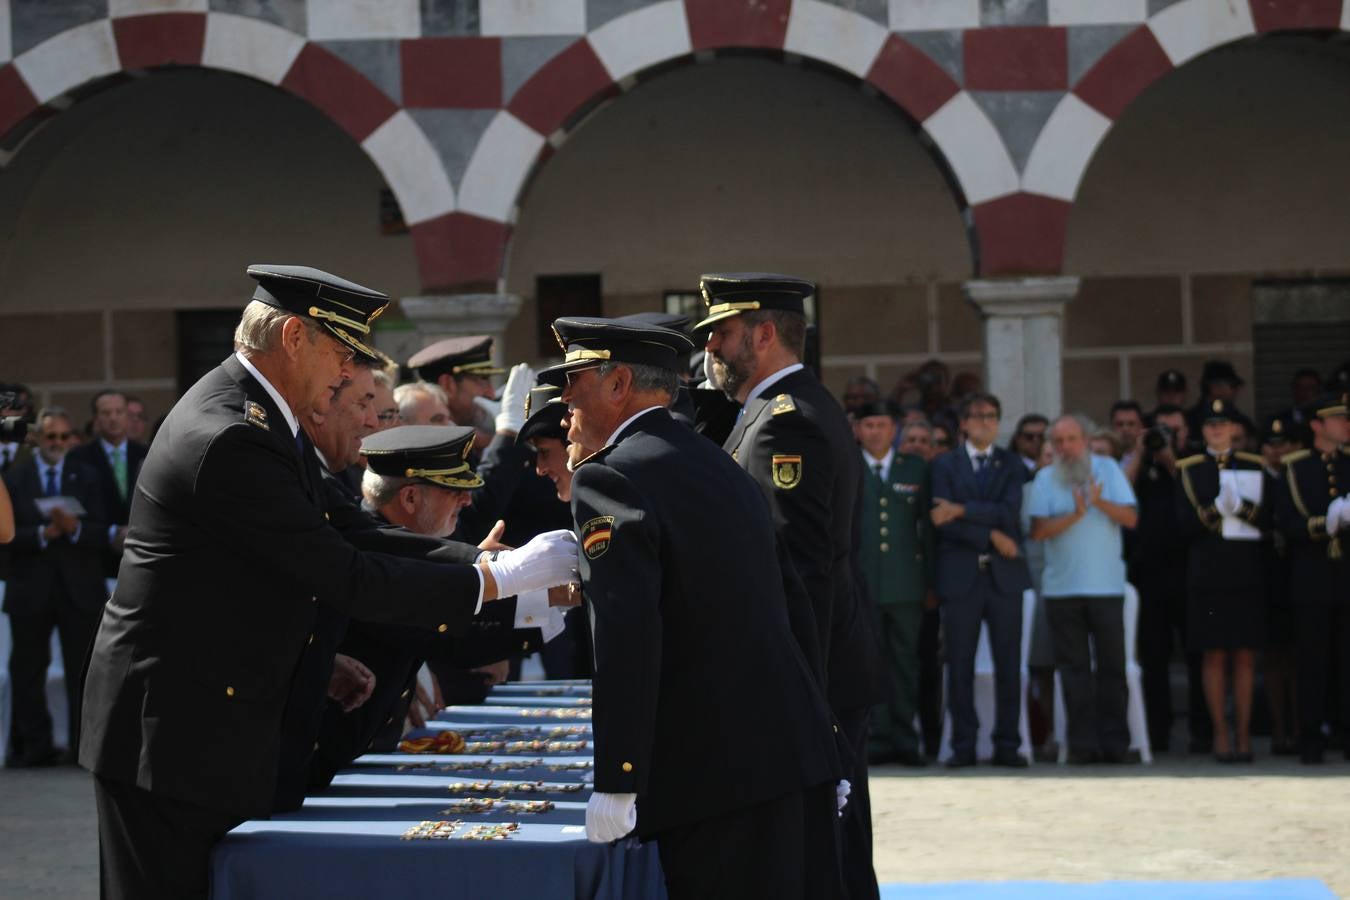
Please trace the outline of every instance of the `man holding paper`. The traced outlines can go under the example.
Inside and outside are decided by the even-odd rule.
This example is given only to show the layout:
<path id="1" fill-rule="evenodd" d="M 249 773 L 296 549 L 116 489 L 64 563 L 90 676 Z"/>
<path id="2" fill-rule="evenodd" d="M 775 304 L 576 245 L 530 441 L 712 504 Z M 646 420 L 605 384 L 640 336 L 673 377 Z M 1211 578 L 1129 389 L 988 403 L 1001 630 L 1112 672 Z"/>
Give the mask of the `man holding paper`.
<path id="1" fill-rule="evenodd" d="M 14 641 L 9 666 L 13 695 L 12 727 L 5 762 L 8 767 L 51 765 L 59 760 L 46 701 L 46 674 L 50 659 L 50 642 L 53 629 L 59 630 L 64 665 L 71 749 L 79 743 L 79 678 L 85 651 L 93 635 L 106 594 L 100 553 L 107 544 L 106 520 L 96 473 L 66 455 L 75 435 L 72 420 L 64 410 L 51 408 L 41 411 L 37 431 L 38 453 L 9 471 L 5 481 L 13 500 L 16 525 L 5 603 Z"/>
<path id="2" fill-rule="evenodd" d="M 1206 451 L 1179 461 L 1178 521 L 1189 540 L 1187 631 L 1188 650 L 1203 653 L 1203 680 L 1206 703 L 1213 724 L 1215 757 L 1220 763 L 1251 762 L 1250 729 L 1255 651 L 1264 645 L 1266 623 L 1263 555 L 1257 545 L 1272 519 L 1269 502 L 1273 490 L 1259 455 L 1234 450 L 1237 412 L 1227 399 L 1211 399 L 1201 426 Z M 1237 746 L 1234 750 L 1225 716 L 1228 667 L 1231 659 Z"/>

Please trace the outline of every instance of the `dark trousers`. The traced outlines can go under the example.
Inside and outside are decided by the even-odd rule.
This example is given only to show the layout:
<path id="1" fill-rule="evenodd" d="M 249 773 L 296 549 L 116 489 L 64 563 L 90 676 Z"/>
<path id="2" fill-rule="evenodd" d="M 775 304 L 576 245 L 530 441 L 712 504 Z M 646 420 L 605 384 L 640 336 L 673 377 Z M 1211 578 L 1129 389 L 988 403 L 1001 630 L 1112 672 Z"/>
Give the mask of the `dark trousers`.
<path id="1" fill-rule="evenodd" d="M 209 894 L 210 856 L 214 845 L 242 819 L 150 793 L 138 787 L 94 776 L 99 826 L 100 867 L 100 895 L 103 900 L 204 900 Z"/>
<path id="2" fill-rule="evenodd" d="M 655 836 L 670 900 L 745 900 L 750 897 L 777 900 L 829 900 L 841 896 L 835 826 L 835 785 L 828 783 L 699 822 L 663 831 Z"/>
<path id="3" fill-rule="evenodd" d="M 869 708 L 864 707 L 854 710 L 836 711 L 837 724 L 854 756 L 853 770 L 845 776 L 850 782 L 851 790 L 843 815 L 837 819 L 840 837 L 840 851 L 845 894 L 850 900 L 872 900 L 880 895 L 873 867 L 872 836 L 867 751 L 870 724 Z"/>
<path id="4" fill-rule="evenodd" d="M 872 708 L 870 751 L 872 759 L 885 759 L 898 752 L 919 753 L 919 734 L 915 724 L 918 703 L 919 657 L 918 645 L 922 623 L 922 606 L 918 603 L 901 604 L 877 604 L 877 611 L 885 674 L 888 684 L 887 701 Z"/>
<path id="5" fill-rule="evenodd" d="M 1068 596 L 1045 598 L 1056 664 L 1061 677 L 1065 699 L 1069 750 L 1077 752 L 1125 753 L 1130 742 L 1126 717 L 1127 697 L 1122 596 Z"/>
<path id="6" fill-rule="evenodd" d="M 1324 747 L 1323 723 L 1329 719 L 1343 729 L 1350 725 L 1350 604 L 1346 595 L 1350 588 L 1338 584 L 1334 591 L 1310 589 L 1293 591 L 1297 660 L 1297 700 L 1301 741 L 1305 748 L 1321 751 Z M 1339 709 L 1329 707 L 1329 701 L 1334 697 Z M 1338 683 L 1333 691 L 1333 674 L 1337 677 Z"/>
<path id="7" fill-rule="evenodd" d="M 12 688 L 12 723 L 9 756 L 17 762 L 38 761 L 51 754 L 53 747 L 52 722 L 46 700 L 47 672 L 50 662 L 50 642 L 53 629 L 59 633 L 63 661 L 69 731 L 69 748 L 77 748 L 79 743 L 80 699 L 85 652 L 94 635 L 99 619 L 99 610 L 80 610 L 66 600 L 54 600 L 43 610 L 20 614 L 10 613 L 12 644 L 9 671 Z"/>
<path id="8" fill-rule="evenodd" d="M 1140 602 L 1136 644 L 1136 650 L 1142 673 L 1142 685 L 1151 747 L 1156 752 L 1167 752 L 1174 718 L 1170 675 L 1170 668 L 1175 646 L 1185 647 L 1186 619 L 1186 598 L 1185 573 L 1164 570 L 1158 574 L 1172 577 L 1151 578 L 1136 569 L 1133 579 L 1139 593 Z M 1212 725 L 1207 712 L 1200 669 L 1201 653 L 1187 653 L 1188 715 L 1189 735 L 1192 741 L 1207 742 L 1212 739 Z"/>
<path id="9" fill-rule="evenodd" d="M 919 665 L 918 708 L 924 751 L 928 756 L 936 757 L 940 749 L 942 726 L 943 695 L 942 684 L 940 611 L 924 608 L 919 639 Z"/>
<path id="10" fill-rule="evenodd" d="M 980 571 L 970 592 L 964 595 L 942 597 L 942 623 L 947 659 L 947 699 L 952 721 L 951 746 L 955 757 L 974 757 L 979 723 L 974 702 L 974 663 L 982 623 L 987 623 L 990 648 L 994 665 L 996 713 L 992 739 L 996 751 L 1016 752 L 1021 744 L 1019 725 L 1021 697 L 1021 642 L 1023 621 L 1022 594 L 1000 592 L 988 571 Z"/>

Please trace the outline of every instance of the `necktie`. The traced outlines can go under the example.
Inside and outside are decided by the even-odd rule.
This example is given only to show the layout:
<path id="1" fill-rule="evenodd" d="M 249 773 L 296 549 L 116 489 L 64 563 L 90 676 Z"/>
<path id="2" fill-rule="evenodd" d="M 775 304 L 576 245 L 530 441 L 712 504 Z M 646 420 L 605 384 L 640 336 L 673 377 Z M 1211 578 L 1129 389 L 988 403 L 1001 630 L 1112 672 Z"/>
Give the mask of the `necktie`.
<path id="1" fill-rule="evenodd" d="M 883 468 L 882 463 L 876 463 L 874 469 L 878 480 L 884 481 Z"/>
<path id="2" fill-rule="evenodd" d="M 57 476 L 57 470 L 53 467 L 48 467 L 46 471 L 46 481 L 45 490 L 46 496 L 58 496 L 60 492 Z"/>
<path id="3" fill-rule="evenodd" d="M 112 467 L 119 495 L 124 501 L 127 496 L 128 488 L 127 467 L 124 447 L 115 447 L 112 452 Z"/>
<path id="4" fill-rule="evenodd" d="M 987 454 L 977 453 L 975 456 L 977 483 L 983 488 L 987 482 L 987 478 L 989 471 L 988 458 Z"/>

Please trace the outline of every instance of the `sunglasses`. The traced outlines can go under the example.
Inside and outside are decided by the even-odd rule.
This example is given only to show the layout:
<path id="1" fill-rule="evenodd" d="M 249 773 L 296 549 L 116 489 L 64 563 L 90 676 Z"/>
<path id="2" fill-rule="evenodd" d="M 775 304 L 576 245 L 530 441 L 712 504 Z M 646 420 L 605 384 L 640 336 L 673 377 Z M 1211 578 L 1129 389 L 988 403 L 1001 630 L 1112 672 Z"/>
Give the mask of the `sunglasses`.
<path id="1" fill-rule="evenodd" d="M 574 386 L 579 375 L 585 372 L 598 370 L 601 366 L 597 365 L 568 370 L 565 374 L 566 385 L 569 389 Z"/>
<path id="2" fill-rule="evenodd" d="M 64 441 L 72 439 L 72 432 L 47 432 L 42 436 L 47 440 L 59 440 Z"/>

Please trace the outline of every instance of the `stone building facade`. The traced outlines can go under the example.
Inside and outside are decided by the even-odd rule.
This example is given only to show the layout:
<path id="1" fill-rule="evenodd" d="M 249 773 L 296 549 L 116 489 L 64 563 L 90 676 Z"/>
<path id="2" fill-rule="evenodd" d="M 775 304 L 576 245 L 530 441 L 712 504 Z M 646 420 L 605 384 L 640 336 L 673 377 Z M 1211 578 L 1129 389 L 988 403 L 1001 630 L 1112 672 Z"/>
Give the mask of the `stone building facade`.
<path id="1" fill-rule="evenodd" d="M 157 0 L 0 0 L 0 322 L 6 350 L 0 378 L 30 381 L 43 398 L 78 405 L 103 384 L 126 385 L 166 409 L 193 355 L 219 340 L 220 319 L 248 293 L 246 263 L 308 261 L 408 298 L 378 337 L 396 353 L 437 332 L 493 330 L 508 360 L 539 358 L 539 285 L 548 277 L 595 276 L 605 315 L 659 307 L 693 288 L 700 270 L 787 270 L 819 281 L 824 374 L 833 385 L 862 372 L 888 382 L 931 355 L 985 374 L 1011 411 L 1077 408 L 1099 416 L 1120 395 L 1148 400 L 1156 371 L 1175 364 L 1195 376 L 1205 358 L 1225 357 L 1253 376 L 1263 314 L 1252 285 L 1290 284 L 1289 318 L 1320 316 L 1341 328 L 1339 277 L 1350 270 L 1350 228 L 1339 207 L 1350 186 L 1349 4 L 1334 0 Z M 1309 284 L 1333 295 L 1303 314 L 1296 298 Z"/>

